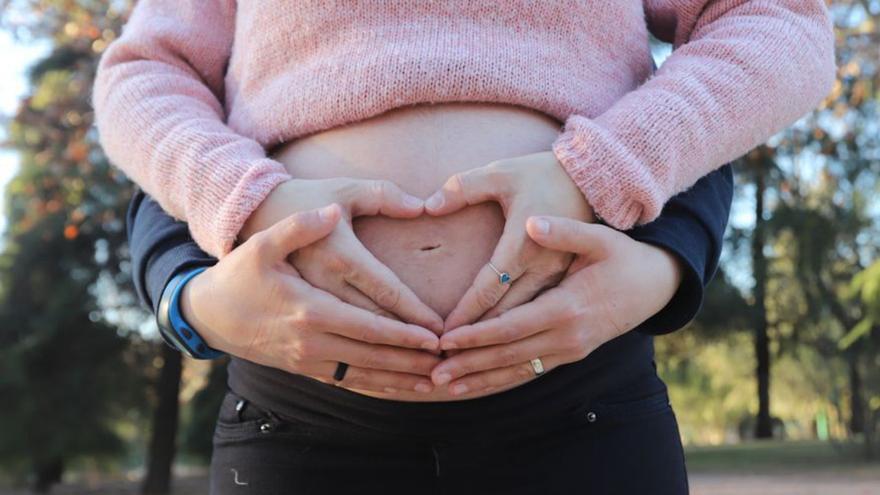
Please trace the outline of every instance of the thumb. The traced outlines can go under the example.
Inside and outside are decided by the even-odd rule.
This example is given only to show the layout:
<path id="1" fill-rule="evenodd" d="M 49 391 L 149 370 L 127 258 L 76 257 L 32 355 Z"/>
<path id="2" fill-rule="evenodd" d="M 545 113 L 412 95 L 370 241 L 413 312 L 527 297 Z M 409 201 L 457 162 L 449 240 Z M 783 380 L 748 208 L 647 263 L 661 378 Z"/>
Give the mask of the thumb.
<path id="1" fill-rule="evenodd" d="M 596 259 L 604 257 L 611 248 L 615 231 L 605 226 L 580 221 L 568 218 L 549 216 L 533 216 L 528 218 L 526 228 L 528 235 L 537 243 L 546 248 L 583 255 L 588 258 Z"/>
<path id="2" fill-rule="evenodd" d="M 497 170 L 489 167 L 484 166 L 455 174 L 448 179 L 439 190 L 426 200 L 425 207 L 427 213 L 434 216 L 448 215 L 462 209 L 467 206 L 497 199 L 499 178 Z"/>
<path id="3" fill-rule="evenodd" d="M 353 217 L 379 214 L 395 218 L 412 218 L 420 215 L 424 209 L 422 200 L 403 191 L 397 184 L 386 180 L 361 180 L 349 191 L 348 204 Z"/>
<path id="4" fill-rule="evenodd" d="M 265 231 L 265 235 L 261 237 L 261 242 L 266 243 L 267 251 L 272 258 L 284 259 L 292 252 L 317 241 L 332 232 L 341 217 L 341 208 L 338 204 L 334 203 L 321 208 L 295 213 L 276 223 Z"/>

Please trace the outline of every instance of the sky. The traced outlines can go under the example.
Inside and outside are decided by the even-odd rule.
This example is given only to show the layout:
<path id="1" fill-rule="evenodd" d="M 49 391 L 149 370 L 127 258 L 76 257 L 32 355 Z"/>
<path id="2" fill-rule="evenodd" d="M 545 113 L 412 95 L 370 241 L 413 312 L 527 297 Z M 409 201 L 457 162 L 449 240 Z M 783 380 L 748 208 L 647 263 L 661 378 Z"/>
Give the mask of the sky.
<path id="1" fill-rule="evenodd" d="M 0 66 L 6 74 L 0 78 L 0 119 L 5 119 L 11 117 L 17 109 L 19 100 L 27 92 L 26 72 L 31 63 L 44 55 L 48 49 L 47 44 L 20 43 L 13 39 L 12 35 L 6 30 L 0 30 Z M 8 149 L 0 148 L 0 197 L 2 197 L 8 182 L 15 174 L 18 168 L 18 157 L 16 153 Z M 5 229 L 5 215 L 2 210 L 6 207 L 3 200 L 0 204 L 0 231 Z M 5 126 L 0 124 L 0 141 L 5 140 L 6 136 Z"/>

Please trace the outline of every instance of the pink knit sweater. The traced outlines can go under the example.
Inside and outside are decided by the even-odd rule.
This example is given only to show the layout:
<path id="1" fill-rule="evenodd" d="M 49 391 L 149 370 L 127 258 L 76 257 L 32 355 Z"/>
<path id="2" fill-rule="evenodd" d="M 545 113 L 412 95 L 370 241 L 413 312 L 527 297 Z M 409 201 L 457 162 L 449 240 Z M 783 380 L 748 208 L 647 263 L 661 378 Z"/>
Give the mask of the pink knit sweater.
<path id="1" fill-rule="evenodd" d="M 519 0 L 497 1 L 469 0 L 299 0 L 140 0 L 120 38 L 111 43 L 100 61 L 92 98 L 101 142 L 108 156 L 172 215 L 188 221 L 195 241 L 215 257 L 228 254 L 243 223 L 273 188 L 290 177 L 281 164 L 267 157 L 266 148 L 301 136 L 374 116 L 394 107 L 423 102 L 482 101 L 511 103 L 537 109 L 566 122 L 552 150 L 600 216 L 621 230 L 656 218 L 665 202 L 710 171 L 748 151 L 813 108 L 828 93 L 835 76 L 832 26 L 823 0 Z M 676 47 L 659 71 L 652 77 L 648 31 Z"/>

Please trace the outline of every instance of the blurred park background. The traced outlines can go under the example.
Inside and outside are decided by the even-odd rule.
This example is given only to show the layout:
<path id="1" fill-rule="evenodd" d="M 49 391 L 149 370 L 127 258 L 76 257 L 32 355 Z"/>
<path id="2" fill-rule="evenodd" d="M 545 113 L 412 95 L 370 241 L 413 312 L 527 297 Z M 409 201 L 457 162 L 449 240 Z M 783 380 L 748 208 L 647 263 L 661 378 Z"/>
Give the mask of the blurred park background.
<path id="1" fill-rule="evenodd" d="M 184 360 L 159 341 L 151 316 L 137 304 L 131 287 L 123 217 L 133 186 L 108 163 L 99 146 L 89 99 L 97 59 L 123 26 L 132 0 L 0 0 L 0 180 L 3 184 L 0 254 L 0 493 L 160 493 L 206 494 L 204 473 L 218 401 L 225 386 L 224 364 Z M 830 3 L 837 30 L 838 82 L 821 107 L 738 162 L 736 199 L 722 264 L 700 317 L 685 330 L 657 339 L 657 362 L 668 385 L 687 448 L 694 493 L 880 494 L 880 184 L 880 0 L 836 0 Z M 662 61 L 671 48 L 656 45 L 657 60 Z"/>

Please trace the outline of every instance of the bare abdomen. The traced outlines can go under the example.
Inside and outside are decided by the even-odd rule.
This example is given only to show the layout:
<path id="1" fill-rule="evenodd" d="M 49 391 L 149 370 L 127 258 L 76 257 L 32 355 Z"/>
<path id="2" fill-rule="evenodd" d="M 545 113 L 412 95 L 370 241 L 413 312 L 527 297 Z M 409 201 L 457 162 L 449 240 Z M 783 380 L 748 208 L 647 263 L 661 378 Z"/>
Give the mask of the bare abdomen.
<path id="1" fill-rule="evenodd" d="M 294 177 L 305 179 L 344 177 L 391 180 L 416 197 L 427 198 L 455 173 L 483 166 L 494 160 L 549 150 L 560 131 L 562 123 L 545 114 L 519 106 L 484 103 L 445 103 L 401 107 L 372 118 L 303 137 L 281 147 L 272 157 L 283 163 Z M 354 222 L 355 232 L 367 248 L 393 271 L 428 305 L 445 318 L 469 286 L 479 269 L 488 261 L 504 227 L 504 218 L 500 207 L 494 202 L 473 206 L 444 217 L 422 216 L 414 219 L 402 220 L 379 216 L 357 218 Z M 412 400 L 449 400 L 444 387 L 430 395 L 412 393 Z"/>

